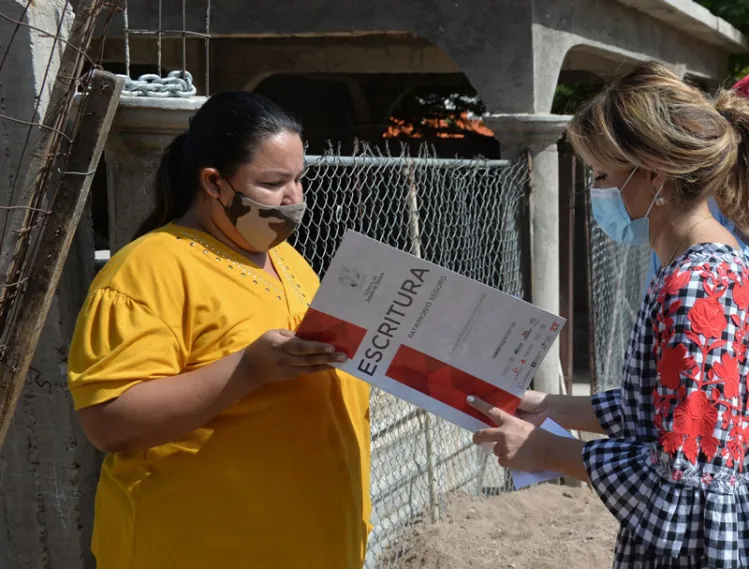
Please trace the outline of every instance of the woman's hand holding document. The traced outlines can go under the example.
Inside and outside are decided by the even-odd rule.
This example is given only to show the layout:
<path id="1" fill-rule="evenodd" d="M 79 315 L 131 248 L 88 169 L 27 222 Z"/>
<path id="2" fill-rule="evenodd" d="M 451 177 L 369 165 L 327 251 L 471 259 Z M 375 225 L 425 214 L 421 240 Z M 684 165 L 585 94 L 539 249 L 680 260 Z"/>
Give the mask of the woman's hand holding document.
<path id="1" fill-rule="evenodd" d="M 557 337 L 565 320 L 517 298 L 349 230 L 345 236 L 297 333 L 300 338 L 330 343 L 350 358 L 336 367 L 470 431 L 483 431 L 500 420 L 518 427 L 508 437 L 524 434 L 531 438 L 558 437 L 549 432 L 550 420 L 542 428 L 514 416 L 538 366 Z M 521 448 L 514 456 L 513 468 L 539 470 L 540 463 Z"/>

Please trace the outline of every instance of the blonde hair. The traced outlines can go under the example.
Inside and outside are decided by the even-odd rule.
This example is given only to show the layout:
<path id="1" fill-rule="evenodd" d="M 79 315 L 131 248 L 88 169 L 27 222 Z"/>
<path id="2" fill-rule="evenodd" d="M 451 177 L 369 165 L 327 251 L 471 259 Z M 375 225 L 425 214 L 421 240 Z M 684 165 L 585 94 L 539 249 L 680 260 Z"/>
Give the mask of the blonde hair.
<path id="1" fill-rule="evenodd" d="M 748 100 L 733 91 L 721 90 L 712 99 L 686 83 L 661 64 L 650 61 L 641 65 L 611 85 L 578 110 L 568 127 L 570 141 L 577 153 L 589 157 L 603 167 L 624 170 L 638 167 L 664 175 L 676 183 L 674 200 L 681 206 L 688 207 L 698 200 L 714 196 L 721 210 L 744 233 L 748 233 Z"/>

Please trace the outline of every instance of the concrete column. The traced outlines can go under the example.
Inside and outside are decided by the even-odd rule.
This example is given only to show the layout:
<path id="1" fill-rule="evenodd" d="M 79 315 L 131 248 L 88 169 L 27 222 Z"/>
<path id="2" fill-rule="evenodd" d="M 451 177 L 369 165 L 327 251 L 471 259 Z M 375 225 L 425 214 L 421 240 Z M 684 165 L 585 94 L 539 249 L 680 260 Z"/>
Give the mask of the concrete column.
<path id="1" fill-rule="evenodd" d="M 113 253 L 132 240 L 135 232 L 151 211 L 154 204 L 153 182 L 163 150 L 173 139 L 188 128 L 190 119 L 205 101 L 205 97 L 170 98 L 122 97 L 105 148 L 105 158 L 107 166 L 107 184 L 109 211 L 109 227 L 110 249 Z"/>
<path id="2" fill-rule="evenodd" d="M 75 236 L 22 393 L 0 456 L 0 569 L 93 569 L 94 562 L 90 552 L 91 523 L 98 464 L 97 453 L 86 441 L 73 411 L 66 383 L 67 350 L 77 314 L 93 275 L 93 232 L 90 215 L 86 213 Z M 73 20 L 73 14 L 66 0 L 48 0 L 31 4 L 25 12 L 27 0 L 0 0 L 0 13 L 23 22 L 9 46 L 15 24 L 0 19 L 0 49 L 7 57 L 0 72 L 0 114 L 37 124 L 44 116 L 65 44 L 54 40 L 62 18 L 61 37 L 66 38 Z M 35 150 L 39 130 L 6 118 L 0 118 L 0 206 L 11 202 L 11 187 L 18 182 L 12 201 L 17 204 L 28 168 L 29 152 Z M 0 228 L 5 225 L 6 211 L 0 212 Z M 24 153 L 25 139 L 30 135 L 29 145 Z"/>
<path id="3" fill-rule="evenodd" d="M 531 252 L 531 299 L 534 304 L 552 313 L 559 314 L 560 277 L 559 272 L 559 168 L 557 144 L 562 135 L 569 118 L 565 116 L 536 114 L 494 114 L 484 118 L 488 127 L 492 129 L 501 146 L 501 157 L 513 160 L 519 158 L 524 150 L 529 150 L 531 163 L 530 222 Z M 556 341 L 539 368 L 534 380 L 534 388 L 549 393 L 561 393 L 562 369 L 560 363 L 559 345 Z"/>

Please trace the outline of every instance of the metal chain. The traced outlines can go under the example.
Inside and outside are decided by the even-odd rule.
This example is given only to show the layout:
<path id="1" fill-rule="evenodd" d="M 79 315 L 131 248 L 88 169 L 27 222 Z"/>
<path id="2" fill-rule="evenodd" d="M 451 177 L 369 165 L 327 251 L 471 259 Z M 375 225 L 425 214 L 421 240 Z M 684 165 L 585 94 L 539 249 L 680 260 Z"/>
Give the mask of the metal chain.
<path id="1" fill-rule="evenodd" d="M 192 81 L 192 76 L 189 72 L 180 70 L 170 72 L 165 78 L 155 74 L 145 74 L 136 79 L 123 75 L 126 81 L 122 95 L 127 96 L 156 97 L 166 98 L 167 97 L 176 97 L 183 98 L 192 97 L 197 94 L 197 90 Z"/>

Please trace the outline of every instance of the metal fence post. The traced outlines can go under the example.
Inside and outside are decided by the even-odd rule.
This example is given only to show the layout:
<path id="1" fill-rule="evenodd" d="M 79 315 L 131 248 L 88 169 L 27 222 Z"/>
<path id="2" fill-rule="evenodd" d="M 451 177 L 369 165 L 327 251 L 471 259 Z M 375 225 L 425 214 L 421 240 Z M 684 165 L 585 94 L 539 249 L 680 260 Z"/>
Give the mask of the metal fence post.
<path id="1" fill-rule="evenodd" d="M 309 214 L 291 242 L 323 276 L 347 227 L 357 229 L 370 237 L 517 296 L 523 295 L 521 236 L 523 229 L 519 209 L 523 206 L 525 186 L 529 178 L 528 163 L 501 160 L 438 158 L 427 143 L 413 156 L 405 145 L 397 156 L 381 152 L 360 141 L 354 155 L 342 156 L 339 148 L 333 146 L 322 155 L 307 155 L 306 191 L 309 199 Z M 373 387 L 371 400 L 373 529 L 368 547 L 365 569 L 402 567 L 409 542 L 408 531 L 416 522 L 438 522 L 444 514 L 444 497 L 452 492 L 492 494 L 510 490 L 506 473 L 474 446 L 469 433 Z"/>
<path id="2" fill-rule="evenodd" d="M 558 152 L 559 156 L 560 220 L 560 313 L 567 321 L 560 334 L 560 357 L 566 393 L 573 395 L 574 354 L 573 345 L 575 323 L 574 290 L 575 242 L 575 219 L 576 175 L 577 165 L 575 156 L 566 142 L 560 142 Z"/>
<path id="3" fill-rule="evenodd" d="M 408 185 L 407 200 L 407 207 L 410 248 L 410 254 L 422 259 L 420 222 L 418 205 L 417 188 L 415 177 L 415 164 L 410 159 L 404 167 Z M 440 519 L 437 484 L 435 474 L 435 468 L 434 443 L 432 433 L 432 421 L 429 413 L 420 411 L 424 431 L 429 493 L 429 508 L 431 521 L 435 523 Z"/>

